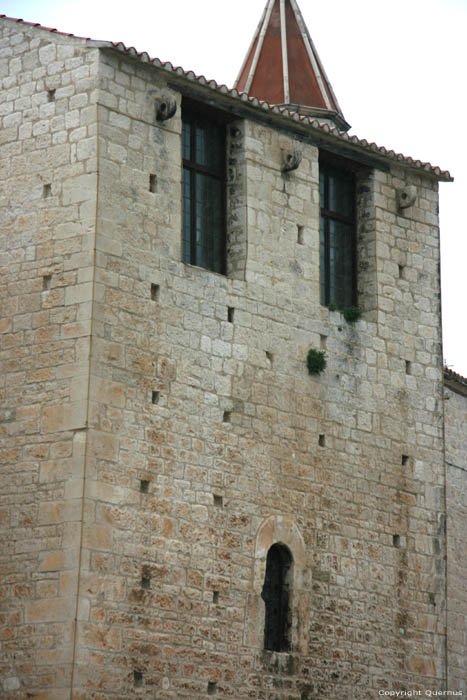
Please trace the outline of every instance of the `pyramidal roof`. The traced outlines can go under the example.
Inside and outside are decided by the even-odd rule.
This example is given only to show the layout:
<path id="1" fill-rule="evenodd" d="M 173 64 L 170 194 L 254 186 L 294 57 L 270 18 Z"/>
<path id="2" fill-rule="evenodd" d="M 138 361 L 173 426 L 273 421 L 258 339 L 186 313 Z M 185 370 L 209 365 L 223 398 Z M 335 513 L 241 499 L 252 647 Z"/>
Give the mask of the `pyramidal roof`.
<path id="1" fill-rule="evenodd" d="M 296 0 L 268 0 L 267 4 L 240 72 L 235 84 L 237 90 L 272 104 L 287 106 L 292 110 L 301 114 L 329 120 L 340 129 L 346 131 L 350 128 L 343 115 L 302 16 Z"/>

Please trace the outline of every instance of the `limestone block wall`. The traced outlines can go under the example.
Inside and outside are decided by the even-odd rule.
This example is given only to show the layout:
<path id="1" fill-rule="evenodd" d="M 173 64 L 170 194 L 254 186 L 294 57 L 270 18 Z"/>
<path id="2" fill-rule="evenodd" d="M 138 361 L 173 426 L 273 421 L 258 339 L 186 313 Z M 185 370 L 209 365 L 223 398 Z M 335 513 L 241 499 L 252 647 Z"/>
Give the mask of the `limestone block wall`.
<path id="1" fill-rule="evenodd" d="M 319 302 L 319 150 L 313 138 L 264 121 L 259 115 L 228 124 L 228 276 L 222 276 L 181 263 L 181 87 L 195 99 L 194 84 L 113 51 L 1 19 L 0 72 L 1 283 L 2 497 L 0 516 L 3 540 L 0 631 L 2 694 L 7 698 L 115 698 L 200 699 L 210 695 L 238 700 L 362 700 L 384 689 L 444 688 L 446 681 L 446 556 L 436 183 L 428 176 L 397 167 L 361 170 L 357 181 L 360 321 L 353 326 Z M 264 604 L 261 595 L 268 548 L 277 541 L 288 546 L 293 556 L 291 652 L 278 654 L 263 651 Z M 328 368 L 318 377 L 308 377 L 304 361 L 311 346 L 326 352 Z M 449 643 L 454 673 L 462 679 L 462 629 L 457 625 Z M 162 124 L 155 121 L 155 101 L 169 97 L 177 100 L 177 115 Z M 281 172 L 285 154 L 300 149 L 301 167 L 286 175 Z M 398 207 L 398 190 L 415 186 L 416 203 L 403 211 Z M 463 609 L 462 594 L 450 578 L 455 604 L 452 615 Z M 463 551 L 461 530 L 453 530 L 452 551 Z"/>
<path id="2" fill-rule="evenodd" d="M 74 692 L 79 697 L 205 698 L 306 700 L 374 698 L 378 689 L 445 687 L 445 594 L 444 483 L 436 182 L 401 168 L 368 173 L 359 194 L 365 214 L 359 223 L 361 319 L 354 327 L 319 303 L 318 147 L 302 138 L 303 162 L 295 173 L 281 175 L 283 152 L 297 147 L 297 135 L 248 119 L 234 122 L 229 138 L 236 168 L 229 173 L 230 211 L 228 236 L 233 259 L 226 277 L 181 263 L 181 207 L 180 96 L 163 71 L 102 51 L 99 73 L 99 191 L 85 518 Z M 262 651 L 263 612 L 260 591 L 268 546 L 276 540 L 288 545 L 294 558 L 292 651 L 290 655 Z M 313 379 L 306 374 L 305 357 L 311 347 L 325 350 L 329 364 L 324 374 Z M 164 94 L 178 99 L 176 117 L 160 125 L 154 121 L 154 101 Z M 403 213 L 397 206 L 397 189 L 407 184 L 416 186 L 416 204 Z"/>
<path id="3" fill-rule="evenodd" d="M 447 504 L 448 570 L 448 643 L 449 687 L 467 691 L 467 666 L 465 649 L 467 644 L 467 477 L 467 392 L 464 386 L 453 387 L 450 383 L 450 388 L 446 388 L 446 470 Z"/>
<path id="4" fill-rule="evenodd" d="M 0 514 L 1 541 L 0 690 L 1 698 L 68 698 L 70 689 L 79 564 L 90 343 L 97 182 L 96 169 L 96 112 L 94 90 L 98 53 L 84 50 L 84 42 L 59 36 L 9 20 L 0 19 L 0 381 L 1 401 L 0 424 L 1 501 Z"/>

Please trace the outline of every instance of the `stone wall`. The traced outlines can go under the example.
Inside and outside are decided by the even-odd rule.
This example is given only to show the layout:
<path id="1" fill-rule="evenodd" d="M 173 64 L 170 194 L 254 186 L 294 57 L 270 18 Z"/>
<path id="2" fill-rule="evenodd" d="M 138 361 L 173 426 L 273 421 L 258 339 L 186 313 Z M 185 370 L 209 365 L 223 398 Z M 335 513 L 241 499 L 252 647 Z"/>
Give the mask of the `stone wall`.
<path id="1" fill-rule="evenodd" d="M 4 321 L 2 358 L 7 369 L 4 460 L 12 466 L 17 486 L 1 512 L 8 544 L 5 630 L 2 645 L 6 698 L 16 700 L 30 690 L 35 698 L 69 698 L 74 609 L 78 619 L 74 653 L 73 699 L 131 698 L 192 699 L 213 695 L 238 700 L 358 700 L 377 697 L 378 690 L 445 687 L 445 552 L 443 433 L 436 182 L 429 176 L 397 166 L 362 171 L 358 179 L 359 302 L 364 316 L 354 326 L 319 303 L 319 146 L 302 130 L 265 122 L 259 110 L 228 125 L 228 273 L 225 277 L 181 263 L 181 86 L 196 100 L 196 84 L 110 50 L 83 49 L 83 43 L 5 22 L 7 40 L 45 57 L 34 86 L 40 127 L 30 155 L 19 137 L 32 117 L 21 117 L 3 148 L 4 172 L 10 173 L 5 204 L 5 248 L 20 238 L 1 274 L 13 275 L 4 296 L 12 307 Z M 288 546 L 293 557 L 291 653 L 263 651 L 264 604 L 260 596 L 268 547 L 278 541 Z M 327 369 L 318 377 L 307 376 L 306 355 L 311 347 L 326 351 Z M 158 124 L 154 119 L 155 100 L 176 98 L 176 117 Z M 408 184 L 416 187 L 416 204 L 399 211 L 396 191 Z M 304 154 L 299 169 L 283 175 L 284 155 L 298 149 Z M 37 195 L 31 199 L 31 168 L 33 158 Z M 216 100 L 215 93 L 199 88 L 199 99 Z M 58 137 L 64 162 L 54 157 Z M 218 106 L 229 108 L 227 98 L 218 96 Z"/>
<path id="2" fill-rule="evenodd" d="M 80 622 L 75 691 L 87 697 L 130 697 L 187 698 L 218 697 L 285 699 L 374 698 L 378 689 L 444 687 L 445 643 L 442 388 L 439 318 L 437 191 L 432 179 L 397 168 L 375 171 L 364 179 L 364 215 L 359 226 L 359 248 L 371 256 L 360 293 L 365 316 L 354 326 L 319 304 L 318 149 L 311 143 L 253 120 L 237 121 L 231 129 L 237 159 L 229 183 L 235 190 L 228 231 L 236 262 L 227 278 L 181 263 L 180 236 L 180 113 L 163 125 L 153 122 L 154 99 L 166 96 L 180 97 L 161 71 L 102 52 L 99 99 L 99 202 L 87 497 L 80 608 L 88 612 Z M 262 651 L 263 608 L 260 593 L 268 541 L 287 543 L 295 560 L 293 646 L 290 655 Z M 329 366 L 319 378 L 308 377 L 304 360 L 310 347 L 325 349 Z M 396 191 L 407 183 L 417 187 L 417 203 L 403 214 L 397 208 Z M 304 152 L 299 170 L 282 175 L 283 154 L 298 147 Z M 158 187 L 149 187 L 151 173 Z"/>
<path id="3" fill-rule="evenodd" d="M 446 391 L 446 461 L 447 501 L 448 573 L 448 652 L 449 688 L 467 691 L 467 663 L 466 659 L 467 637 L 467 467 L 467 387 L 450 382 Z"/>
<path id="4" fill-rule="evenodd" d="M 64 38 L 8 20 L 0 20 L 0 184 L 0 353 L 1 371 L 0 453 L 2 488 L 0 519 L 2 545 L 0 695 L 4 698 L 69 698 L 79 565 L 89 366 L 94 237 L 96 209 L 96 110 L 93 94 L 98 52 L 83 49 L 83 41 Z"/>

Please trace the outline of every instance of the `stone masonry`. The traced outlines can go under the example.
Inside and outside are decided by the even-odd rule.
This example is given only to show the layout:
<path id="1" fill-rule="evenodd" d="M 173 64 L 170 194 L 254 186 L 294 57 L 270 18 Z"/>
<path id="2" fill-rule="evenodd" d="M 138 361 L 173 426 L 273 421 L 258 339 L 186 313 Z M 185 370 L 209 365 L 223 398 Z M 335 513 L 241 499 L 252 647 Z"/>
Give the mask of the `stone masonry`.
<path id="1" fill-rule="evenodd" d="M 1 483 L 0 688 L 4 700 L 204 699 L 210 695 L 237 700 L 373 700 L 392 690 L 467 690 L 467 667 L 465 395 L 448 388 L 444 402 L 440 313 L 438 182 L 445 174 L 341 136 L 329 128 L 270 109 L 119 46 L 88 41 L 0 17 L 0 241 Z M 185 98 L 228 112 L 228 268 L 225 276 L 181 262 L 181 115 Z M 321 149 L 358 162 L 358 297 L 362 318 L 353 325 L 319 302 L 319 154 Z M 279 541 L 293 554 L 291 650 L 287 653 L 263 650 L 264 604 L 261 595 L 268 549 Z M 320 376 L 308 376 L 305 360 L 310 347 L 326 352 L 327 368 Z M 154 104 L 161 100 L 177 102 L 175 117 L 158 122 Z M 283 174 L 284 155 L 299 149 L 303 158 L 297 170 Z M 398 196 L 409 187 L 417 194 L 411 207 L 400 209 Z"/>
<path id="2" fill-rule="evenodd" d="M 445 407 L 446 453 L 447 517 L 448 549 L 447 554 L 448 568 L 447 587 L 448 609 L 448 666 L 450 683 L 467 694 L 467 559 L 467 401 L 467 380 L 450 371 L 446 372 Z"/>

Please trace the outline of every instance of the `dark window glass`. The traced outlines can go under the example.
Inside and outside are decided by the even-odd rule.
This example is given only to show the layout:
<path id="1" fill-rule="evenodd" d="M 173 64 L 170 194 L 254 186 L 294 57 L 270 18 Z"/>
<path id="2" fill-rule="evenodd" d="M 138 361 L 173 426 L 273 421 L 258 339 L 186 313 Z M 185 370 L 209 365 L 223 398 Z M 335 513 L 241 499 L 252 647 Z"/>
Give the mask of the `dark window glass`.
<path id="1" fill-rule="evenodd" d="M 191 210 L 192 206 L 191 199 L 191 185 L 192 175 L 190 171 L 186 169 L 183 170 L 182 195 L 183 205 L 182 218 L 183 224 L 182 228 L 183 238 L 183 252 L 182 256 L 184 261 L 191 262 Z"/>
<path id="2" fill-rule="evenodd" d="M 186 121 L 183 121 L 182 126 L 182 132 L 183 160 L 190 160 L 191 146 L 191 131 L 192 127 L 191 124 Z"/>
<path id="3" fill-rule="evenodd" d="M 288 548 L 283 545 L 275 544 L 269 550 L 267 557 L 265 579 L 262 592 L 262 597 L 265 603 L 264 649 L 275 651 L 288 651 L 290 647 L 290 631 L 291 623 L 290 600 L 290 591 L 292 568 L 292 557 Z"/>
<path id="4" fill-rule="evenodd" d="M 183 169 L 183 185 L 182 189 L 183 205 L 183 240 L 182 253 L 184 261 L 219 273 L 225 273 L 225 129 L 222 124 L 191 113 L 184 113 L 182 135 Z"/>
<path id="5" fill-rule="evenodd" d="M 355 186 L 353 173 L 320 163 L 320 204 L 321 208 L 320 231 L 321 303 L 328 305 L 333 304 L 340 309 L 354 305 L 356 301 L 356 247 L 355 224 Z"/>

